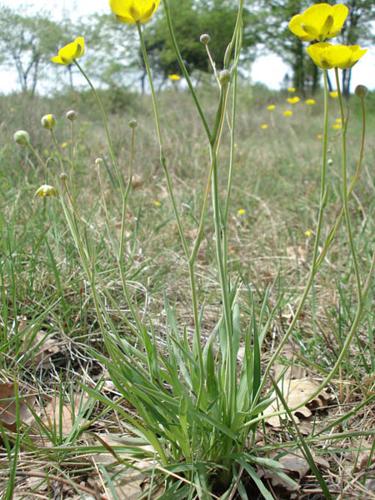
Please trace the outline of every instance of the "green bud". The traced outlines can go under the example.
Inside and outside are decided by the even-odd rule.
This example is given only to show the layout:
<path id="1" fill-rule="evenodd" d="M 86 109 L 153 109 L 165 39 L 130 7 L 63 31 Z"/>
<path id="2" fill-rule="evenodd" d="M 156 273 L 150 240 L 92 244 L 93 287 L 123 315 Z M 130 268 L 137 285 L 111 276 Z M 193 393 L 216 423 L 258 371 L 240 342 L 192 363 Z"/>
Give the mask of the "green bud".
<path id="1" fill-rule="evenodd" d="M 18 130 L 20 131 L 15 132 L 14 136 L 14 140 L 18 145 L 22 146 L 26 146 L 30 144 L 30 137 L 28 132 L 23 130 Z"/>
<path id="2" fill-rule="evenodd" d="M 367 96 L 368 92 L 368 88 L 366 86 L 362 85 L 358 85 L 355 90 L 355 92 L 356 96 L 362 99 L 363 99 Z"/>

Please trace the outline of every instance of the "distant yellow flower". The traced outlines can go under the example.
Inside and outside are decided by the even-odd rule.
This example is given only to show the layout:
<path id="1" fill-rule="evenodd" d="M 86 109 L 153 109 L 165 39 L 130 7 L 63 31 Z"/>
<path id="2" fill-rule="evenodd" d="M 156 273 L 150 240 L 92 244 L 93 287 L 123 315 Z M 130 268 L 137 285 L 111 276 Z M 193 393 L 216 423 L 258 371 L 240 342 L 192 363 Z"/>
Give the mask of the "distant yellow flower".
<path id="1" fill-rule="evenodd" d="M 153 204 L 155 207 L 160 208 L 161 206 L 161 202 L 159 200 L 155 200 L 154 199 Z"/>
<path id="2" fill-rule="evenodd" d="M 64 149 L 66 149 L 67 148 L 69 144 L 66 142 L 65 142 L 61 144 L 61 148 Z"/>
<path id="3" fill-rule="evenodd" d="M 285 110 L 283 113 L 283 114 L 285 117 L 289 117 L 293 116 L 293 111 L 289 110 Z"/>
<path id="4" fill-rule="evenodd" d="M 237 215 L 241 217 L 245 215 L 246 215 L 246 210 L 242 208 L 237 211 Z"/>
<path id="5" fill-rule="evenodd" d="M 336 118 L 335 122 L 338 123 L 342 124 L 342 119 L 343 118 L 339 117 L 337 118 Z"/>
<path id="6" fill-rule="evenodd" d="M 296 92 L 296 88 L 294 87 L 290 87 L 287 89 L 289 93 L 294 93 Z"/>
<path id="7" fill-rule="evenodd" d="M 338 122 L 335 122 L 332 126 L 333 129 L 338 130 L 342 129 L 342 123 Z"/>
<path id="8" fill-rule="evenodd" d="M 69 65 L 73 63 L 73 61 L 83 56 L 85 52 L 85 43 L 83 37 L 78 37 L 72 42 L 68 44 L 62 48 L 58 51 L 58 55 L 51 58 L 51 61 L 54 63 L 64 65 Z"/>
<path id="9" fill-rule="evenodd" d="M 260 128 L 263 130 L 265 130 L 269 128 L 269 125 L 265 123 L 264 123 L 260 125 Z"/>
<path id="10" fill-rule="evenodd" d="M 267 110 L 270 111 L 274 111 L 276 109 L 276 105 L 272 104 L 271 104 L 267 106 Z"/>
<path id="11" fill-rule="evenodd" d="M 180 81 L 181 79 L 181 77 L 177 74 L 170 74 L 168 77 L 170 81 L 177 82 L 175 81 Z"/>
<path id="12" fill-rule="evenodd" d="M 295 97 L 291 97 L 287 99 L 287 102 L 293 105 L 298 103 L 299 101 L 300 103 L 300 98 L 297 96 L 293 96 Z"/>
<path id="13" fill-rule="evenodd" d="M 54 115 L 52 114 L 46 114 L 48 115 L 44 115 L 41 119 L 41 123 L 43 127 L 49 130 L 51 130 L 55 127 L 56 123 L 56 119 Z"/>
<path id="14" fill-rule="evenodd" d="M 333 91 L 329 92 L 330 97 L 333 99 L 337 99 L 339 94 L 338 95 L 338 91 Z"/>
<path id="15" fill-rule="evenodd" d="M 316 137 L 317 140 L 322 140 L 323 139 L 323 135 L 321 134 L 317 134 Z"/>
<path id="16" fill-rule="evenodd" d="M 332 6 L 326 3 L 319 3 L 311 6 L 301 14 L 295 15 L 289 23 L 289 28 L 291 32 L 303 41 L 322 41 L 334 37 L 339 34 L 349 13 L 349 8 L 342 4 L 339 4 Z"/>
<path id="17" fill-rule="evenodd" d="M 56 188 L 50 185 L 44 184 L 46 185 L 43 185 L 36 191 L 35 196 L 43 198 L 55 196 L 59 195 L 56 189 Z"/>
<path id="18" fill-rule="evenodd" d="M 159 6 L 161 0 L 110 0 L 110 7 L 112 11 L 116 16 L 119 21 L 130 24 L 145 23 L 149 21 L 155 13 Z"/>
<path id="19" fill-rule="evenodd" d="M 324 69 L 338 68 L 343 69 L 351 68 L 367 51 L 366 49 L 362 49 L 359 45 L 348 46 L 344 45 L 333 45 L 329 43 L 322 42 L 311 45 L 306 50 L 316 65 Z"/>
<path id="20" fill-rule="evenodd" d="M 305 102 L 306 105 L 311 106 L 315 105 L 316 104 L 316 100 L 311 98 L 312 99 L 307 99 Z"/>
<path id="21" fill-rule="evenodd" d="M 312 237 L 313 233 L 314 232 L 310 229 L 309 229 L 304 232 L 306 233 L 304 233 L 307 238 L 308 238 Z"/>

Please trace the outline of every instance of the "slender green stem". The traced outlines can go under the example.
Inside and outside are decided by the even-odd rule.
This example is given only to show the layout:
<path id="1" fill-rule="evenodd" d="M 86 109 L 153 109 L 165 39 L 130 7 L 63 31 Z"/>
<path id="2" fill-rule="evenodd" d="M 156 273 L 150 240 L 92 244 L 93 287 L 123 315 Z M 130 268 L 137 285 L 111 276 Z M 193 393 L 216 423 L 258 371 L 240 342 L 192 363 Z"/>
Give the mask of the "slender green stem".
<path id="1" fill-rule="evenodd" d="M 163 0 L 163 4 L 165 9 L 168 28 L 171 38 L 171 39 L 180 68 L 187 82 L 200 117 L 208 138 L 211 142 L 211 132 L 203 110 L 193 85 L 188 71 L 182 57 L 177 41 L 174 31 L 170 9 L 168 0 Z"/>
<path id="2" fill-rule="evenodd" d="M 272 367 L 292 333 L 302 311 L 309 293 L 313 284 L 316 273 L 318 269 L 316 265 L 317 263 L 319 251 L 319 245 L 322 229 L 324 213 L 327 200 L 327 184 L 326 180 L 327 174 L 328 136 L 328 84 L 327 71 L 324 69 L 324 124 L 323 145 L 321 175 L 320 203 L 317 227 L 311 267 L 308 279 L 304 290 L 298 304 L 292 320 L 284 336 L 270 360 L 265 370 L 258 392 L 257 396 L 254 400 L 252 407 L 256 404 L 267 381 Z"/>
<path id="3" fill-rule="evenodd" d="M 114 147 L 112 139 L 109 128 L 109 124 L 108 117 L 101 99 L 91 80 L 90 79 L 87 74 L 78 62 L 74 59 L 74 63 L 80 72 L 87 82 L 92 91 L 97 103 L 102 116 L 102 119 L 107 139 L 112 164 L 118 178 L 118 179 L 123 196 L 124 194 L 124 181 L 116 157 L 114 150 Z"/>
<path id="4" fill-rule="evenodd" d="M 341 118 L 342 122 L 342 174 L 342 192 L 344 213 L 348 236 L 353 262 L 354 269 L 357 285 L 357 293 L 358 301 L 361 302 L 362 287 L 358 261 L 353 235 L 349 209 L 348 192 L 347 163 L 347 121 L 345 117 L 344 107 L 339 75 L 337 67 L 335 69 L 335 74 L 340 107 Z"/>
<path id="5" fill-rule="evenodd" d="M 348 191 L 348 197 L 350 197 L 356 185 L 360 178 L 362 171 L 365 148 L 366 138 L 366 108 L 364 99 L 362 96 L 361 102 L 362 128 L 360 146 L 359 157 L 354 175 L 350 183 Z M 344 206 L 340 211 L 333 226 L 330 231 L 328 235 L 327 240 L 321 252 L 317 262 L 317 265 L 319 268 L 325 258 L 330 247 L 340 226 L 342 219 L 344 216 Z"/>
<path id="6" fill-rule="evenodd" d="M 142 54 L 150 86 L 155 123 L 160 151 L 160 162 L 163 169 L 167 184 L 168 193 L 171 200 L 174 213 L 184 253 L 189 265 L 189 273 L 191 292 L 194 320 L 195 329 L 194 342 L 194 353 L 198 359 L 200 373 L 199 375 L 200 387 L 198 393 L 198 399 L 197 404 L 199 407 L 204 381 L 204 370 L 203 355 L 201 343 L 201 331 L 196 282 L 194 267 L 194 262 L 191 262 L 189 250 L 186 238 L 183 229 L 175 197 L 171 178 L 167 166 L 163 146 L 163 139 L 161 130 L 159 109 L 148 56 L 146 47 L 140 23 L 137 23 L 137 28 L 140 40 Z"/>

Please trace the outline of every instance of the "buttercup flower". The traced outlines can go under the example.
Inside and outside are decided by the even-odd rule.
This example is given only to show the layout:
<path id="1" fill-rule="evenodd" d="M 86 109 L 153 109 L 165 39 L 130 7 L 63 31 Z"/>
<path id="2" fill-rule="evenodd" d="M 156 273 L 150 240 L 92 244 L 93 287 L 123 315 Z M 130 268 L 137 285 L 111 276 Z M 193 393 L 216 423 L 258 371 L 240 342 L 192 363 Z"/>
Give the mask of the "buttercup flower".
<path id="1" fill-rule="evenodd" d="M 310 229 L 309 229 L 304 232 L 306 233 L 304 233 L 307 238 L 309 238 L 313 235 L 313 231 Z"/>
<path id="2" fill-rule="evenodd" d="M 51 58 L 51 61 L 54 63 L 64 65 L 68 65 L 72 64 L 74 60 L 79 58 L 84 55 L 85 49 L 84 37 L 78 37 L 72 42 L 68 44 L 62 48 L 58 51 L 58 55 Z"/>
<path id="3" fill-rule="evenodd" d="M 240 216 L 240 217 L 245 215 L 246 214 L 246 210 L 242 208 L 238 210 L 237 215 Z"/>
<path id="4" fill-rule="evenodd" d="M 181 80 L 181 77 L 177 74 L 170 74 L 168 77 L 170 81 L 176 82 Z"/>
<path id="5" fill-rule="evenodd" d="M 55 127 L 56 123 L 56 119 L 54 115 L 52 114 L 46 114 L 48 115 L 44 115 L 41 120 L 41 123 L 43 127 L 49 130 L 51 130 Z"/>
<path id="6" fill-rule="evenodd" d="M 342 129 L 342 123 L 338 122 L 335 122 L 332 126 L 332 127 L 334 130 L 338 130 Z"/>
<path id="7" fill-rule="evenodd" d="M 351 68 L 367 51 L 366 49 L 362 49 L 359 45 L 348 46 L 344 45 L 333 45 L 329 43 L 322 42 L 311 45 L 306 50 L 316 65 L 323 69 L 328 69 L 337 68 L 344 69 Z"/>
<path id="8" fill-rule="evenodd" d="M 289 110 L 287 110 L 283 112 L 283 114 L 285 117 L 289 117 L 293 116 L 293 111 Z"/>
<path id="9" fill-rule="evenodd" d="M 322 41 L 334 37 L 339 34 L 349 13 L 348 7 L 342 4 L 339 4 L 332 6 L 326 3 L 321 3 L 317 4 L 314 4 L 301 14 L 294 16 L 289 23 L 289 28 L 291 32 L 303 41 Z"/>
<path id="10" fill-rule="evenodd" d="M 155 13 L 159 6 L 161 0 L 110 0 L 110 7 L 112 11 L 116 16 L 119 21 L 130 24 L 145 23 L 149 21 Z"/>
<path id="11" fill-rule="evenodd" d="M 267 110 L 270 111 L 274 111 L 276 109 L 276 105 L 272 104 L 271 104 L 267 106 Z"/>
<path id="12" fill-rule="evenodd" d="M 36 191 L 35 196 L 43 198 L 55 196 L 57 196 L 58 192 L 57 192 L 56 188 L 50 185 L 44 184 L 46 185 L 43 185 Z"/>
<path id="13" fill-rule="evenodd" d="M 315 99 L 309 98 L 311 99 L 307 99 L 305 102 L 306 105 L 311 106 L 315 105 L 316 103 Z"/>
<path id="14" fill-rule="evenodd" d="M 294 87 L 290 87 L 287 89 L 289 93 L 294 93 L 296 92 L 296 88 Z"/>
<path id="15" fill-rule="evenodd" d="M 264 123 L 260 125 L 260 128 L 263 130 L 265 130 L 269 128 L 269 125 L 265 123 Z"/>
<path id="16" fill-rule="evenodd" d="M 159 200 L 153 200 L 153 205 L 158 208 L 160 208 L 162 204 L 161 203 Z"/>
<path id="17" fill-rule="evenodd" d="M 337 99 L 339 94 L 338 95 L 338 91 L 333 91 L 329 92 L 330 97 L 333 99 Z"/>
<path id="18" fill-rule="evenodd" d="M 300 103 L 300 98 L 297 96 L 293 96 L 295 97 L 288 98 L 287 101 L 288 103 L 293 104 L 293 105 L 298 103 L 299 101 Z"/>

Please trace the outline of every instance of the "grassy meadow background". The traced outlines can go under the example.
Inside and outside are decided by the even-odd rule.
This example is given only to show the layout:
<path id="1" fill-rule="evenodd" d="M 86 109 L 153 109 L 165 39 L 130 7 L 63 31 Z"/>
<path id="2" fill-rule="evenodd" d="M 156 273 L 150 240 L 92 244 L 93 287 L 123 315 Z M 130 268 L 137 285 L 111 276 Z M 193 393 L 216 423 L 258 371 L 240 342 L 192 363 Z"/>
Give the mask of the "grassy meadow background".
<path id="1" fill-rule="evenodd" d="M 124 415 L 136 413 L 112 379 L 104 361 L 107 354 L 93 294 L 58 196 L 41 199 L 34 194 L 42 184 L 51 184 L 66 196 L 60 175 L 64 172 L 95 277 L 95 289 L 118 336 L 133 344 L 139 342 L 129 327 L 131 317 L 118 269 L 118 242 L 121 230 L 122 204 L 118 183 L 112 169 L 104 128 L 92 93 L 86 88 L 41 95 L 24 92 L 0 96 L 0 497 L 6 499 L 94 499 L 209 498 L 183 495 L 177 488 L 169 497 L 158 474 L 144 472 L 154 463 L 137 449 L 136 471 L 127 453 L 136 441 L 124 423 Z M 310 93 L 295 92 L 302 98 L 296 105 L 287 104 L 288 90 L 273 91 L 239 77 L 233 184 L 228 223 L 228 265 L 232 280 L 239 284 L 240 325 L 245 332 L 251 317 L 267 328 L 261 354 L 262 368 L 267 365 L 288 328 L 309 275 L 319 206 L 323 124 L 323 91 L 315 92 L 316 105 L 305 105 Z M 246 489 L 234 485 L 231 498 L 320 499 L 375 499 L 375 398 L 374 287 L 371 283 L 360 327 L 331 384 L 306 406 L 294 413 L 295 422 L 264 418 L 248 447 L 261 457 L 255 471 L 271 493 L 268 498 L 257 481 L 247 481 Z M 134 169 L 125 227 L 125 269 L 132 302 L 151 331 L 161 353 L 168 350 L 170 308 L 175 311 L 176 330 L 190 342 L 194 331 L 188 269 L 160 162 L 150 96 L 130 89 L 98 90 L 107 112 L 116 156 L 125 181 L 129 181 L 132 141 L 131 120 L 136 119 Z M 275 380 L 285 370 L 290 384 L 317 386 L 332 371 L 347 337 L 357 309 L 356 284 L 344 220 L 317 277 L 293 333 L 271 373 Z M 158 92 L 167 161 L 187 241 L 194 243 L 210 164 L 206 135 L 183 81 L 164 86 Z M 366 96 L 367 132 L 362 174 L 350 200 L 350 211 L 362 280 L 369 274 L 374 246 L 375 178 L 375 92 Z M 222 309 L 211 207 L 209 203 L 196 269 L 199 304 L 202 308 L 202 337 L 205 342 L 214 332 Z M 340 114 L 338 99 L 329 99 L 328 192 L 322 239 L 326 238 L 342 207 L 341 130 L 334 127 Z M 349 118 L 347 137 L 349 180 L 354 175 L 360 154 L 362 122 L 360 99 L 353 94 L 344 102 Z M 219 95 L 215 80 L 207 75 L 195 87 L 211 126 L 214 121 Z M 226 192 L 230 153 L 229 114 L 225 121 L 219 159 L 220 193 Z M 16 130 L 28 130 L 37 155 L 13 142 Z M 41 117 L 51 112 L 56 116 L 56 141 L 41 124 Z M 271 459 L 282 462 L 285 480 L 262 465 Z M 308 445 L 318 470 L 317 474 L 300 451 Z M 65 116 L 69 110 L 77 111 L 77 120 L 72 123 Z M 320 474 L 333 496 L 324 496 Z M 244 352 L 238 354 L 238 370 L 244 363 Z M 221 498 L 219 488 L 210 498 Z M 290 108 L 294 116 L 283 115 Z M 266 108 L 275 103 L 274 112 Z"/>

